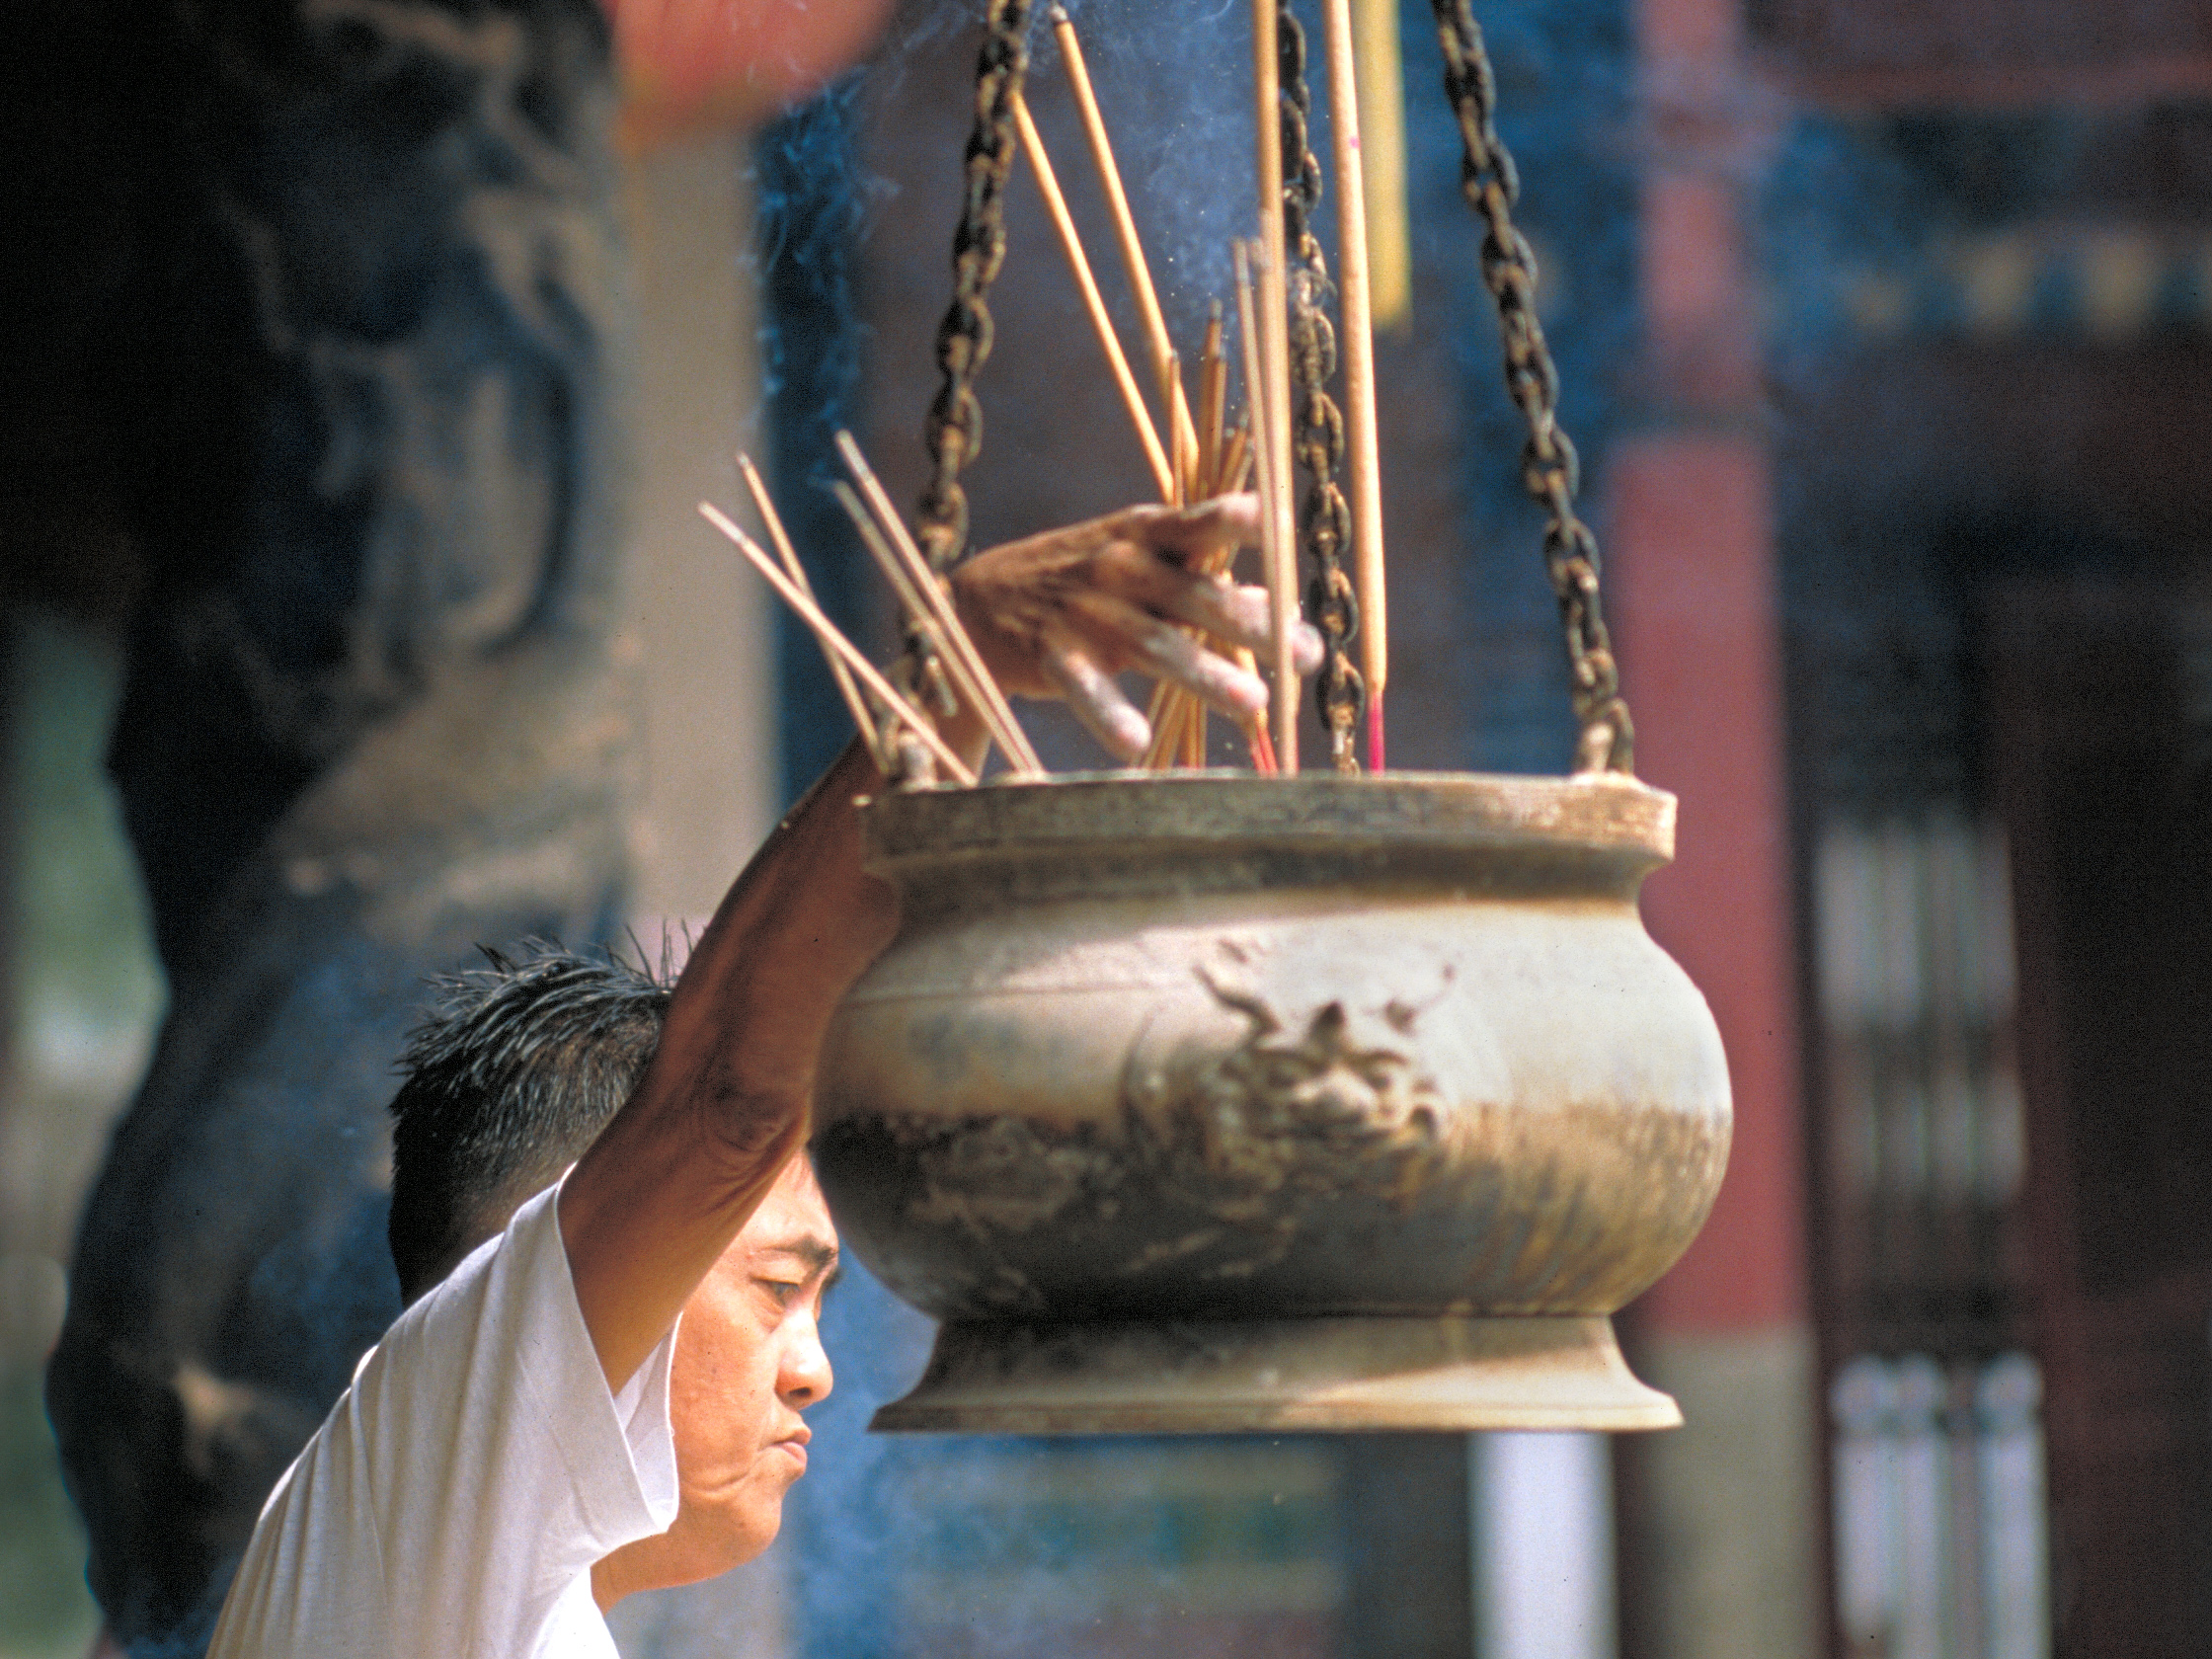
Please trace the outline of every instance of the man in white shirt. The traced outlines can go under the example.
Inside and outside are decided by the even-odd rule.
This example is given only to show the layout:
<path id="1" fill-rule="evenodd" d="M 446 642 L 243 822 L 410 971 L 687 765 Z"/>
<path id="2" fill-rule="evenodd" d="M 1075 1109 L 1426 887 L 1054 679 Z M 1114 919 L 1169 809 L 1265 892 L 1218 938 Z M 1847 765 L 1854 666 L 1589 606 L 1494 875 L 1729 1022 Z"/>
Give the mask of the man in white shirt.
<path id="1" fill-rule="evenodd" d="M 624 1594 L 710 1577 L 757 1553 L 776 1534 L 783 1495 L 806 1467 L 805 1410 L 832 1384 L 815 1321 L 836 1259 L 836 1236 L 801 1149 L 816 1053 L 835 1001 L 892 936 L 895 902 L 861 867 L 856 801 L 883 783 L 856 744 L 761 847 L 698 942 L 666 1007 L 569 958 L 542 956 L 470 987 L 417 1040 L 396 1110 L 393 1247 L 410 1303 L 268 1501 L 217 1623 L 213 1659 L 550 1659 L 614 1653 L 601 1613 Z M 1143 508 L 998 549 L 968 562 L 953 578 L 955 600 L 1000 685 L 1024 696 L 1064 695 L 1115 752 L 1134 758 L 1149 733 L 1111 676 L 1129 667 L 1178 679 L 1232 717 L 1264 707 L 1264 684 L 1183 632 L 1258 648 L 1268 635 L 1265 594 L 1189 573 L 1185 558 L 1224 538 L 1252 539 L 1254 503 L 1243 497 L 1184 512 Z M 981 761 L 982 727 L 965 710 L 946 735 Z M 1306 667 L 1321 654 L 1309 628 L 1299 643 Z"/>

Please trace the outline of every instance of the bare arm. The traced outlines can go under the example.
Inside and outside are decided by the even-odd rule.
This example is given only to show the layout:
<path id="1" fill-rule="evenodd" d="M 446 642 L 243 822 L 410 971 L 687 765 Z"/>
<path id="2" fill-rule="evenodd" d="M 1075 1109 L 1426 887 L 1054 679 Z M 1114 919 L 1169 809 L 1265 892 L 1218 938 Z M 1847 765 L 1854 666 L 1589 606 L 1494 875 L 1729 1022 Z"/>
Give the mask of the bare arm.
<path id="1" fill-rule="evenodd" d="M 806 1113 L 817 1050 L 836 1000 L 890 940 L 897 912 L 890 891 L 862 872 L 855 797 L 878 789 L 882 781 L 861 746 L 854 743 L 769 838 L 730 891 L 693 951 L 673 994 L 658 1050 L 637 1089 L 570 1175 L 560 1198 L 560 1222 L 580 1306 L 611 1387 L 619 1387 L 661 1341 L 689 1296 L 750 1215 L 807 1133 Z"/>
<path id="2" fill-rule="evenodd" d="M 856 799 L 883 786 L 867 751 L 855 743 L 774 832 L 739 878 L 695 948 L 674 991 L 659 1048 L 638 1087 L 566 1181 L 558 1215 L 581 1309 L 610 1386 L 620 1388 L 660 1342 L 692 1293 L 805 1141 L 817 1052 L 838 999 L 892 938 L 897 912 L 891 891 L 863 873 Z M 1237 643 L 1262 644 L 1267 624 L 1263 597 L 1185 571 L 1179 562 L 1209 541 L 1248 539 L 1254 514 L 1248 497 L 1206 510 L 1136 510 L 993 550 L 961 567 L 955 596 L 993 672 L 1011 692 L 1043 696 L 1062 694 L 1125 756 L 1146 741 L 1143 718 L 1110 683 L 1124 667 L 1172 675 L 1230 713 L 1264 703 L 1263 684 L 1185 639 L 1169 622 L 1194 622 Z M 982 729 L 966 716 L 945 731 L 953 746 L 980 757 Z"/>

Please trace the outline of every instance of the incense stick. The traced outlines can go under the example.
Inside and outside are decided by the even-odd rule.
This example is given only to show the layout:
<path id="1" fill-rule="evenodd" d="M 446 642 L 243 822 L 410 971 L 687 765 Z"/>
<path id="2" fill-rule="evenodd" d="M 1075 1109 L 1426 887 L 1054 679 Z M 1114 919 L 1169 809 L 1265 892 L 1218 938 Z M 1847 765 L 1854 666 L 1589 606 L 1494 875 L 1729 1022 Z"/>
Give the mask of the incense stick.
<path id="1" fill-rule="evenodd" d="M 1276 470 L 1283 459 L 1272 442 L 1257 442 L 1264 574 L 1270 600 L 1274 737 L 1278 768 L 1289 775 L 1298 771 L 1295 688 L 1297 683 L 1293 632 L 1297 618 L 1295 548 L 1287 546 L 1283 523 L 1271 506 L 1276 493 Z M 1249 403 L 1263 420 L 1271 389 L 1255 312 L 1250 248 L 1239 242 L 1234 250 L 1237 300 Z"/>
<path id="2" fill-rule="evenodd" d="M 1042 777 L 1045 768 L 959 617 L 944 587 L 914 543 L 897 510 L 848 432 L 839 431 L 835 440 L 888 540 L 888 548 L 897 564 L 903 565 L 926 613 L 950 645 L 947 665 L 969 688 L 987 725 L 991 727 L 1015 771 Z"/>
<path id="3" fill-rule="evenodd" d="M 1179 378 L 1170 380 L 1171 342 L 1077 37 L 1066 10 L 1056 5 L 1050 17 L 1108 206 L 1165 405 L 1169 434 L 1175 432 L 1178 409 L 1184 426 L 1189 426 L 1190 414 Z"/>
<path id="4" fill-rule="evenodd" d="M 1346 467 L 1360 622 L 1361 672 L 1371 711 L 1380 711 L 1387 673 L 1387 620 L 1367 230 L 1350 0 L 1323 0 L 1333 151 L 1338 190 L 1339 271 L 1347 446 Z M 1379 713 L 1370 713 L 1370 744 L 1382 727 Z M 1371 751 L 1370 765 L 1382 763 Z"/>
<path id="5" fill-rule="evenodd" d="M 1412 298 L 1403 75 L 1400 51 L 1398 0 L 1353 0 L 1356 76 L 1359 98 L 1361 142 L 1359 149 L 1367 202 L 1366 225 L 1370 259 L 1371 304 L 1375 327 L 1387 331 L 1406 322 Z"/>
<path id="6" fill-rule="evenodd" d="M 711 503 L 698 503 L 700 513 L 738 548 L 813 630 L 826 653 L 840 658 L 883 703 L 923 742 L 961 784 L 974 787 L 977 775 L 939 736 L 932 723 L 908 702 L 842 634 L 812 600 L 783 574 L 772 557 Z"/>
<path id="7" fill-rule="evenodd" d="M 1163 501 L 1174 500 L 1174 477 L 1157 433 L 1105 305 L 1047 151 L 1024 100 L 1017 94 L 1013 100 L 1013 111 L 1024 149 L 1095 332 L 1105 354 Z"/>
<path id="8" fill-rule="evenodd" d="M 1209 712 L 1202 698 L 1188 687 L 1162 679 L 1155 687 L 1146 715 L 1153 733 L 1140 764 L 1153 770 L 1167 765 L 1179 740 L 1187 761 L 1194 750 L 1203 765 Z M 1247 430 L 1241 425 L 1229 433 L 1215 471 L 1202 477 L 1203 495 L 1218 499 L 1243 490 L 1252 458 Z M 1248 744 L 1254 770 L 1271 775 L 1278 768 L 1264 711 L 1232 718 Z M 1226 541 L 1192 560 L 1187 567 L 1200 576 L 1223 576 L 1233 567 L 1237 547 Z M 1186 625 L 1182 631 L 1205 642 L 1216 653 L 1232 658 L 1245 672 L 1258 673 L 1252 651 Z M 1219 362 L 1225 380 L 1225 356 Z"/>
<path id="9" fill-rule="evenodd" d="M 1182 392 L 1182 379 L 1179 354 L 1171 350 L 1167 353 L 1162 370 L 1162 397 L 1169 410 L 1177 491 L 1174 505 L 1182 505 L 1198 498 L 1201 492 L 1198 443 L 1190 410 Z"/>
<path id="10" fill-rule="evenodd" d="M 1250 750 L 1255 771 L 1272 776 L 1279 768 L 1270 734 L 1263 716 L 1255 715 L 1243 727 Z M 1247 672 L 1257 673 L 1257 665 L 1253 652 L 1240 646 L 1235 653 L 1235 662 Z"/>
<path id="11" fill-rule="evenodd" d="M 876 561 L 922 645 L 944 667 L 961 701 L 977 711 L 989 738 L 1005 753 L 1017 775 L 1026 775 L 997 718 L 970 676 L 955 648 L 866 506 L 849 486 L 840 481 L 831 484 L 832 494 L 851 518 L 865 548 Z"/>
<path id="12" fill-rule="evenodd" d="M 740 452 L 736 458 L 742 474 L 773 545 L 792 581 L 810 598 L 819 600 L 771 498 L 748 454 Z M 826 654 L 831 673 L 880 770 L 891 771 L 890 760 L 884 749 L 878 719 L 865 700 L 847 666 L 833 651 Z"/>
<path id="13" fill-rule="evenodd" d="M 949 667 L 957 667 L 971 683 L 981 714 L 992 728 L 1014 770 L 1029 776 L 1045 776 L 1045 768 L 952 605 L 951 598 L 913 542 L 893 502 L 876 477 L 848 431 L 835 434 L 836 446 L 891 541 L 891 545 L 911 576 L 950 645 Z"/>
<path id="14" fill-rule="evenodd" d="M 982 700 L 973 690 L 962 668 L 953 660 L 951 647 L 941 627 L 877 525 L 871 512 L 849 486 L 840 481 L 830 484 L 833 497 L 847 514 L 863 543 L 883 574 L 911 629 L 918 634 L 924 647 L 945 665 L 961 697 L 981 711 Z M 993 742 L 998 742 L 998 731 L 987 712 L 981 715 Z"/>
<path id="15" fill-rule="evenodd" d="M 1227 374 L 1224 347 L 1223 310 L 1218 299 L 1211 307 L 1201 357 L 1199 404 L 1199 467 L 1203 494 L 1222 494 L 1224 472 L 1223 451 Z"/>
<path id="16" fill-rule="evenodd" d="M 1224 492 L 1219 404 L 1209 411 L 1202 385 L 1203 430 L 1193 416 L 1180 373 L 1180 362 L 1168 332 L 1078 39 L 1065 9 L 1055 6 L 1051 19 L 1108 207 L 1159 384 L 1177 502 Z M 1206 712 L 1202 700 L 1164 681 L 1151 700 L 1153 732 L 1144 762 L 1155 766 L 1178 750 L 1202 765 Z M 1209 331 L 1207 352 L 1220 357 L 1219 309 Z M 1262 723 L 1251 729 L 1256 766 L 1267 732 Z M 1280 173 L 1278 167 L 1277 219 L 1280 237 Z M 1225 366 L 1220 369 L 1224 386 L 1215 396 L 1225 397 Z M 1287 407 L 1281 436 L 1288 442 Z M 1287 383 L 1287 343 L 1282 380 Z M 1297 697 L 1295 671 L 1291 696 Z"/>
<path id="17" fill-rule="evenodd" d="M 1277 0 L 1252 0 L 1256 172 L 1260 235 L 1259 295 L 1262 323 L 1259 354 L 1261 376 L 1251 382 L 1249 398 L 1254 411 L 1254 441 L 1261 450 L 1262 512 L 1275 525 L 1278 560 L 1288 559 L 1290 578 L 1276 597 L 1295 606 L 1297 552 L 1293 525 L 1289 405 L 1288 302 L 1285 268 L 1285 209 Z M 1291 662 L 1288 630 L 1278 625 L 1274 648 L 1278 675 L 1274 730 L 1280 767 L 1287 775 L 1298 772 L 1297 712 L 1300 684 Z"/>
<path id="18" fill-rule="evenodd" d="M 1262 356 L 1265 412 L 1268 416 L 1270 470 L 1267 499 L 1277 529 L 1277 548 L 1282 570 L 1281 586 L 1293 622 L 1301 615 L 1298 594 L 1300 551 L 1294 513 L 1295 478 L 1290 429 L 1288 347 L 1286 333 L 1288 302 L 1285 276 L 1280 270 L 1263 273 Z M 1297 723 L 1304 683 L 1292 665 L 1276 716 L 1275 730 L 1283 771 L 1294 774 L 1299 770 Z M 1278 667 L 1290 666 L 1288 633 L 1277 641 Z"/>
<path id="19" fill-rule="evenodd" d="M 1218 488 L 1221 494 L 1233 494 L 1242 492 L 1250 472 L 1253 458 L 1248 426 L 1240 426 L 1228 433 L 1219 473 Z"/>
<path id="20" fill-rule="evenodd" d="M 1169 724 L 1176 705 L 1173 682 L 1161 677 L 1155 684 L 1145 715 L 1150 730 L 1150 738 L 1138 765 L 1146 769 L 1156 769 L 1165 764 L 1165 757 L 1170 741 Z"/>

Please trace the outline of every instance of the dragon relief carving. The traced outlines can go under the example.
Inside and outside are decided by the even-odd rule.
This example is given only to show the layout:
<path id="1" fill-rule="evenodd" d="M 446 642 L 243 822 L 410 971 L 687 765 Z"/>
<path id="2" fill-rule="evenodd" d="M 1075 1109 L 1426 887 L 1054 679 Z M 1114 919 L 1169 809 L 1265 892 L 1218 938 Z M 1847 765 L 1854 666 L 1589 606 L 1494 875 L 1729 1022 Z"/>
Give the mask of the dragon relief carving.
<path id="1" fill-rule="evenodd" d="M 1197 1278 L 1243 1278 L 1283 1260 L 1315 1213 L 1355 1196 L 1405 1210 L 1435 1180 L 1445 1163 L 1443 1094 L 1407 1050 L 1420 1008 L 1394 999 L 1371 1014 L 1329 999 L 1301 1021 L 1288 1020 L 1265 997 L 1199 967 L 1194 971 L 1218 1002 L 1246 1022 L 1247 1032 L 1234 1046 L 1190 1041 L 1156 1065 L 1132 1059 L 1122 1089 L 1120 1133 L 1093 1124 L 1061 1130 L 1012 1116 L 895 1129 L 921 1177 L 908 1217 L 925 1224 L 953 1226 L 982 1241 L 1050 1224 L 1115 1238 L 1124 1204 L 1134 1199 L 1170 1228 L 1119 1262 L 1119 1275 L 1140 1274 L 1185 1260 Z M 1012 1297 L 986 1297 L 1019 1311 L 1024 1286 L 994 1286 Z"/>
<path id="2" fill-rule="evenodd" d="M 1214 997 L 1249 1023 L 1244 1041 L 1224 1051 L 1192 1045 L 1149 1077 L 1131 1077 L 1123 1107 L 1134 1162 L 1167 1195 L 1201 1211 L 1219 1224 L 1202 1242 L 1192 1234 L 1189 1254 L 1238 1238 L 1238 1246 L 1204 1272 L 1221 1277 L 1248 1275 L 1281 1259 L 1313 1210 L 1358 1195 L 1404 1210 L 1431 1180 L 1442 1162 L 1443 1096 L 1406 1050 L 1418 1010 L 1393 1000 L 1377 1015 L 1361 1015 L 1339 1000 L 1324 1002 L 1298 1028 L 1257 992 L 1230 986 L 1201 967 L 1196 971 Z M 1145 1254 L 1157 1260 L 1164 1247 L 1155 1244 Z"/>

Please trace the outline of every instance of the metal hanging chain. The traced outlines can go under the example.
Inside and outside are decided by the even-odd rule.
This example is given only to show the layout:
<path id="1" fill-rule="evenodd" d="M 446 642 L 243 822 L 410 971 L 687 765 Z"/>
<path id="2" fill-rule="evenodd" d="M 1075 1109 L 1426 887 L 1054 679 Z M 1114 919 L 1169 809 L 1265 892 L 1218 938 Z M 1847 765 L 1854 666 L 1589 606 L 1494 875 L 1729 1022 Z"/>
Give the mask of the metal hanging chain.
<path id="1" fill-rule="evenodd" d="M 1006 255 L 1003 193 L 1019 146 L 1013 110 L 1022 90 L 1028 62 L 1027 37 L 1033 0 L 988 0 L 987 37 L 979 55 L 975 96 L 976 121 L 965 152 L 965 201 L 953 245 L 954 296 L 936 334 L 936 358 L 944 379 L 930 410 L 923 439 L 933 468 L 920 504 L 917 538 L 933 569 L 943 571 L 959 560 L 968 543 L 968 504 L 958 475 L 981 452 L 985 423 L 973 383 L 991 351 L 994 329 L 986 298 Z"/>
<path id="2" fill-rule="evenodd" d="M 1014 113 L 1028 67 L 1027 39 L 1033 0 L 988 0 L 986 39 L 979 54 L 975 96 L 976 120 L 964 156 L 964 204 L 953 245 L 954 295 L 936 334 L 935 352 L 943 382 L 930 407 L 923 435 L 931 471 L 917 510 L 916 538 L 933 571 L 946 572 L 964 556 L 969 538 L 969 505 L 958 475 L 981 453 L 985 419 L 973 385 L 992 347 L 994 331 L 987 294 L 1003 264 L 1006 246 L 1003 197 L 1019 144 Z M 903 671 L 908 690 L 920 693 L 947 715 L 958 706 L 943 669 L 919 632 L 908 622 Z M 913 784 L 934 775 L 928 752 L 909 737 L 897 747 L 901 781 Z"/>
<path id="3" fill-rule="evenodd" d="M 1571 673 L 1573 707 L 1580 726 L 1576 770 L 1633 772 L 1633 729 L 1600 604 L 1600 554 L 1594 535 L 1574 511 L 1580 465 L 1574 445 L 1555 418 L 1559 379 L 1534 309 L 1537 262 L 1510 215 L 1520 194 L 1516 166 L 1495 130 L 1496 83 L 1469 0 L 1432 0 L 1446 65 L 1445 86 L 1463 135 L 1462 190 L 1488 227 L 1480 253 L 1482 277 L 1494 298 L 1501 322 L 1507 389 L 1530 428 L 1522 458 L 1523 486 L 1549 514 L 1543 545 L 1547 570 L 1558 600 Z"/>
<path id="4" fill-rule="evenodd" d="M 1277 11 L 1287 274 L 1290 296 L 1289 345 L 1295 395 L 1293 442 L 1298 463 L 1309 482 L 1300 510 L 1299 538 L 1315 568 L 1307 601 L 1326 648 L 1317 681 L 1317 709 L 1337 771 L 1358 771 L 1355 737 L 1365 702 L 1365 684 L 1349 654 L 1360 623 L 1354 588 L 1342 562 L 1351 540 L 1351 514 L 1338 483 L 1346 445 L 1343 415 L 1326 388 L 1337 368 L 1337 337 L 1323 305 L 1331 289 L 1325 253 L 1310 224 L 1322 195 L 1323 174 L 1308 137 L 1310 103 L 1304 31 L 1286 0 Z"/>
<path id="5" fill-rule="evenodd" d="M 1003 193 L 1019 146 L 1013 110 L 1023 86 L 1028 62 L 1027 37 L 1033 0 L 988 0 L 986 40 L 979 55 L 975 96 L 976 121 L 964 155 L 965 200 L 953 246 L 954 295 L 936 336 L 936 358 L 944 379 L 930 410 L 924 439 L 933 469 L 920 505 L 919 543 L 934 569 L 947 569 L 966 551 L 969 508 L 958 475 L 981 451 L 985 422 L 973 385 L 992 347 L 993 327 L 986 296 L 1006 255 Z"/>

